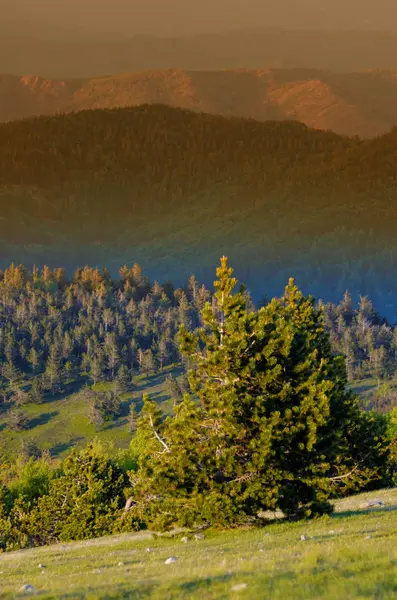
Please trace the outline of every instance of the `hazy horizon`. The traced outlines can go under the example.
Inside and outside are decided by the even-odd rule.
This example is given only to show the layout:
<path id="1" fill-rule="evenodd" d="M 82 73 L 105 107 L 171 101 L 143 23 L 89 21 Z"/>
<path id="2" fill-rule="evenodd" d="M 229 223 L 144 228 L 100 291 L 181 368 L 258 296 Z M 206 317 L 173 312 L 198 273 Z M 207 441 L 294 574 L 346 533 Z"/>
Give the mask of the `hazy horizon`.
<path id="1" fill-rule="evenodd" d="M 393 0 L 339 0 L 265 0 L 210 0 L 203 0 L 198 4 L 183 0 L 87 0 L 38 0 L 0 0 L 1 19 L 0 30 L 9 36 L 28 35 L 47 38 L 61 37 L 128 37 L 145 34 L 149 35 L 172 36 L 222 32 L 238 29 L 277 27 L 304 29 L 308 28 L 343 29 L 355 28 L 362 29 L 396 29 L 397 17 L 397 3 Z"/>

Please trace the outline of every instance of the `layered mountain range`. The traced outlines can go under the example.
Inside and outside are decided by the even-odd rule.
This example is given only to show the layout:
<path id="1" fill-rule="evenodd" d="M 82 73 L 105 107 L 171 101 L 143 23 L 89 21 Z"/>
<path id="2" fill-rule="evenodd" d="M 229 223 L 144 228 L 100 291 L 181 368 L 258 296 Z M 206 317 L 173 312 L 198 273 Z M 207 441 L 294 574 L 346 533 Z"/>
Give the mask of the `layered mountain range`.
<path id="1" fill-rule="evenodd" d="M 163 103 L 171 106 L 227 116 L 237 116 L 262 120 L 298 120 L 313 128 L 330 129 L 341 134 L 369 137 L 388 132 L 397 122 L 397 70 L 381 70 L 352 73 L 336 73 L 311 69 L 285 69 L 239 70 L 215 72 L 186 71 L 178 69 L 171 69 L 84 79 L 52 79 L 35 76 L 0 76 L 0 121 L 7 121 L 36 115 L 62 113 L 97 108 L 108 108 Z"/>
<path id="2" fill-rule="evenodd" d="M 220 255 L 226 254 L 256 296 L 278 294 L 290 276 L 295 276 L 304 290 L 327 299 L 339 300 L 347 287 L 355 294 L 368 294 L 386 314 L 397 292 L 397 238 L 395 225 L 397 218 L 397 129 L 375 139 L 363 140 L 312 129 L 297 121 L 266 121 L 218 116 L 159 105 L 142 105 L 134 108 L 88 110 L 66 115 L 35 118 L 0 124 L 0 253 L 2 266 L 13 260 L 31 264 L 69 265 L 71 269 L 87 263 L 117 269 L 120 264 L 138 262 L 151 278 L 183 282 L 192 272 L 209 284 Z"/>

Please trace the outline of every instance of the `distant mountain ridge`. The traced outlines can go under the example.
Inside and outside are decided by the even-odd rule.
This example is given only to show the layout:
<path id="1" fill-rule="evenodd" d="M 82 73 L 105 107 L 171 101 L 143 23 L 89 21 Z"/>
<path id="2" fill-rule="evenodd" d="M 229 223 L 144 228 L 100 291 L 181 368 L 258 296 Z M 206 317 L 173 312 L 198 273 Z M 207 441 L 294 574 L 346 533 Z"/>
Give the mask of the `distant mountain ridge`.
<path id="1" fill-rule="evenodd" d="M 238 28 L 277 27 L 288 29 L 369 30 L 396 30 L 397 11 L 394 0 L 305 0 L 244 0 L 203 0 L 196 2 L 181 0 L 147 0 L 139 2 L 139 10 L 136 0 L 114 0 L 110 2 L 94 0 L 70 0 L 66 3 L 54 0 L 1 0 L 2 16 L 0 23 L 0 35 L 33 35 L 47 39 L 61 39 L 67 36 L 72 39 L 93 38 L 122 39 L 133 35 L 150 33 L 160 36 L 183 36 L 234 30 Z"/>
<path id="2" fill-rule="evenodd" d="M 351 73 L 334 73 L 329 71 L 312 69 L 243 69 L 214 72 L 185 71 L 181 69 L 169 69 L 82 79 L 53 79 L 30 75 L 21 77 L 0 75 L 0 122 L 40 115 L 48 115 L 89 109 L 133 106 L 143 104 L 166 104 L 170 106 L 226 116 L 236 116 L 261 120 L 298 120 L 313 128 L 330 129 L 340 134 L 370 137 L 385 133 L 397 124 L 397 70 L 380 70 Z"/>
<path id="3" fill-rule="evenodd" d="M 347 72 L 370 69 L 397 69 L 397 32 L 354 30 L 339 31 L 329 30 L 291 30 L 275 28 L 266 29 L 233 31 L 225 33 L 174 37 L 159 37 L 151 35 L 138 35 L 129 39 L 99 40 L 86 38 L 65 39 L 60 35 L 53 39 L 37 39 L 23 35 L 0 35 L 0 73 L 11 74 L 34 73 L 47 77 L 67 78 L 100 76 L 104 74 L 158 69 L 179 68 L 186 70 L 218 70 L 242 68 L 313 68 Z"/>

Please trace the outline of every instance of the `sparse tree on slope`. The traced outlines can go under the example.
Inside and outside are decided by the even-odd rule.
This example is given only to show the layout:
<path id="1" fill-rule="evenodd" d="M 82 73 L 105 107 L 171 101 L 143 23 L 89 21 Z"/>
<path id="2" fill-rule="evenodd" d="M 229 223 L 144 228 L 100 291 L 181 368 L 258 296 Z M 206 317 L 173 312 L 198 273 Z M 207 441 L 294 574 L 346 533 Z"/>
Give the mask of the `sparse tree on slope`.
<path id="1" fill-rule="evenodd" d="M 11 410 L 9 418 L 9 428 L 13 431 L 18 432 L 29 429 L 30 423 L 28 416 L 24 412 L 20 410 Z"/>
<path id="2" fill-rule="evenodd" d="M 116 380 L 116 385 L 118 390 L 122 393 L 127 392 L 129 389 L 131 385 L 131 376 L 126 366 L 122 364 L 117 373 Z"/>
<path id="3" fill-rule="evenodd" d="M 53 393 L 60 386 L 62 379 L 63 375 L 62 370 L 62 358 L 59 346 L 57 344 L 53 344 L 50 349 L 50 351 L 46 366 L 46 371 L 45 373 L 49 388 Z"/>

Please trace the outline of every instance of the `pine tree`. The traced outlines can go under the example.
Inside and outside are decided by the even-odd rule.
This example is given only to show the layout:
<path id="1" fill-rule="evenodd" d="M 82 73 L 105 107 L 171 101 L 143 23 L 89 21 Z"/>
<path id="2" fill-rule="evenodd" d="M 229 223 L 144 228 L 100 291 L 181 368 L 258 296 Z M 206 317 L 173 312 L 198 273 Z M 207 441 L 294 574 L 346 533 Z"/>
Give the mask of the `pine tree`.
<path id="1" fill-rule="evenodd" d="M 25 462 L 32 458 L 35 459 L 39 459 L 42 455 L 42 451 L 40 447 L 34 442 L 30 440 L 23 440 L 20 447 L 20 455 Z"/>
<path id="2" fill-rule="evenodd" d="M 99 345 L 94 351 L 92 356 L 89 360 L 89 374 L 95 385 L 99 381 L 104 380 L 105 366 L 104 354 L 102 349 Z"/>
<path id="3" fill-rule="evenodd" d="M 142 364 L 142 370 L 145 372 L 146 376 L 150 376 L 148 375 L 153 371 L 155 367 L 155 363 L 152 351 L 150 348 L 143 353 Z"/>
<path id="4" fill-rule="evenodd" d="M 63 375 L 62 370 L 62 356 L 61 351 L 57 343 L 53 343 L 50 349 L 50 352 L 47 361 L 45 374 L 51 391 L 54 392 L 62 382 Z"/>
<path id="5" fill-rule="evenodd" d="M 347 381 L 344 359 L 332 353 L 321 310 L 317 309 L 312 298 L 305 298 L 291 279 L 281 300 L 275 299 L 257 312 L 247 310 L 245 289 L 233 294 L 237 282 L 224 256 L 217 271 L 215 302 L 205 306 L 202 315 L 204 326 L 197 337 L 182 327 L 180 337 L 181 351 L 196 362 L 190 376 L 190 386 L 199 403 L 188 396 L 174 408 L 174 416 L 163 421 L 155 404 L 147 399 L 138 432 L 146 438 L 146 449 L 141 458 L 140 470 L 133 478 L 139 516 L 158 527 L 208 522 L 226 525 L 246 522 L 258 517 L 259 511 L 280 509 L 292 519 L 330 511 L 327 500 L 334 487 L 354 474 L 357 482 L 361 472 L 366 480 L 369 472 L 382 464 L 379 452 L 380 430 L 375 433 L 369 421 L 363 420 L 355 397 L 346 390 Z"/>
<path id="6" fill-rule="evenodd" d="M 11 410 L 9 417 L 9 428 L 13 431 L 17 432 L 29 429 L 30 423 L 28 416 L 24 412 L 20 410 Z"/>
<path id="7" fill-rule="evenodd" d="M 89 409 L 89 420 L 90 424 L 94 425 L 96 430 L 97 431 L 101 430 L 104 426 L 105 420 L 100 409 L 93 400 L 90 404 Z"/>
<path id="8" fill-rule="evenodd" d="M 12 361 L 9 360 L 2 365 L 1 366 L 1 374 L 5 379 L 9 381 L 10 385 L 13 385 L 18 379 L 20 375 L 18 368 L 15 365 Z"/>
<path id="9" fill-rule="evenodd" d="M 43 398 L 43 386 L 41 381 L 37 376 L 33 381 L 31 386 L 30 393 L 31 401 L 36 404 L 40 404 L 42 402 Z"/>
<path id="10" fill-rule="evenodd" d="M 124 364 L 122 364 L 119 369 L 117 373 L 116 380 L 116 385 L 118 390 L 123 393 L 128 391 L 131 384 L 131 376 L 127 368 Z"/>
<path id="11" fill-rule="evenodd" d="M 170 374 L 166 376 L 166 381 L 169 395 L 173 402 L 174 406 L 182 401 L 183 397 L 182 391 L 176 378 Z"/>
<path id="12" fill-rule="evenodd" d="M 29 403 L 31 398 L 30 397 L 29 393 L 23 388 L 17 385 L 13 386 L 12 385 L 13 400 L 17 406 L 21 407 L 22 406 Z"/>
<path id="13" fill-rule="evenodd" d="M 168 363 L 169 353 L 170 355 L 167 345 L 167 343 L 164 338 L 161 338 L 158 343 L 158 360 L 160 368 L 160 371 L 163 372 L 163 367 Z"/>
<path id="14" fill-rule="evenodd" d="M 380 381 L 385 379 L 389 373 L 390 368 L 388 362 L 389 364 L 387 353 L 384 346 L 380 346 L 379 348 L 375 348 L 371 351 L 370 356 L 370 367 L 372 375 L 377 379 L 378 385 L 380 385 Z"/>
<path id="15" fill-rule="evenodd" d="M 32 346 L 29 353 L 27 358 L 30 365 L 33 373 L 37 372 L 40 366 L 40 359 L 38 354 L 35 348 L 33 347 Z"/>
<path id="16" fill-rule="evenodd" d="M 129 410 L 129 413 L 127 419 L 128 425 L 128 429 L 129 433 L 133 433 L 137 428 L 137 414 L 136 407 L 134 403 L 131 403 Z"/>
<path id="17" fill-rule="evenodd" d="M 113 380 L 115 376 L 115 371 L 120 362 L 120 358 L 116 338 L 114 334 L 110 335 L 112 336 L 108 336 L 105 347 L 105 351 L 107 356 L 107 360 L 108 366 L 111 372 L 111 379 Z"/>
<path id="18" fill-rule="evenodd" d="M 121 403 L 119 395 L 116 390 L 107 390 L 100 398 L 98 405 L 100 409 L 105 420 L 111 420 L 120 416 L 121 407 Z"/>

